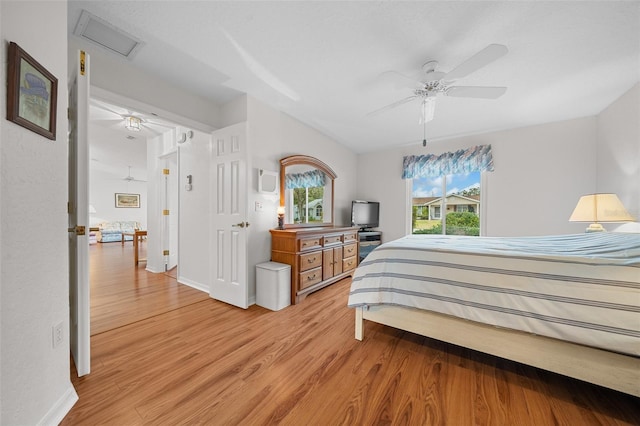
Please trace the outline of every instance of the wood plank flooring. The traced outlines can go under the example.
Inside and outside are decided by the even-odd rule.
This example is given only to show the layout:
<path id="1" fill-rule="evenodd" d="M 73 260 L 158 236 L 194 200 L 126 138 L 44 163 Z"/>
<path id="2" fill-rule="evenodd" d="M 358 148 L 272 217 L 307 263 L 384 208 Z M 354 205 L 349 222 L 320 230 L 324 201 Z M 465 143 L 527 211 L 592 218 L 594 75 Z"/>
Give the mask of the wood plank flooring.
<path id="1" fill-rule="evenodd" d="M 94 335 L 184 306 L 210 298 L 207 294 L 186 286 L 177 284 L 175 270 L 165 273 L 153 274 L 145 271 L 146 262 L 141 262 L 135 267 L 134 262 L 133 243 L 129 241 L 123 245 L 119 242 L 100 243 L 89 246 L 90 266 L 91 328 L 91 334 Z M 141 245 L 141 258 L 146 258 L 146 240 Z"/>
<path id="2" fill-rule="evenodd" d="M 84 378 L 71 377 L 80 399 L 63 421 L 62 425 L 179 425 L 183 424 L 224 425 L 387 425 L 631 425 L 640 423 L 640 400 L 635 397 L 380 325 L 367 323 L 364 342 L 354 340 L 354 312 L 345 306 L 350 283 L 347 279 L 310 295 L 303 303 L 275 312 L 256 306 L 242 310 L 208 298 L 178 307 L 170 303 L 165 313 L 157 313 L 143 320 L 132 314 L 132 323 L 92 336 L 92 373 Z M 143 267 L 131 275 L 129 286 L 152 285 Z M 151 300 L 158 294 L 149 290 L 145 300 L 154 306 L 162 303 Z M 173 297 L 159 296 L 165 301 Z"/>

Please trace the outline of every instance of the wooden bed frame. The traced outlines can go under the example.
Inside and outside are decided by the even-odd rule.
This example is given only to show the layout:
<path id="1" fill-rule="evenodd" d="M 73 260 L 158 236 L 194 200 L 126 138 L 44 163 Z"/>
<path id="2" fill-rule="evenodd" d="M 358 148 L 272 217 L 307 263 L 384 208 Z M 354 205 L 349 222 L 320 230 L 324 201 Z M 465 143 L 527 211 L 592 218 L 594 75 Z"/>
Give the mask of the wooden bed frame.
<path id="1" fill-rule="evenodd" d="M 532 334 L 488 325 L 433 312 L 388 305 L 356 308 L 355 325 L 355 337 L 359 340 L 363 340 L 364 330 L 364 319 L 411 332 L 543 369 L 640 397 L 640 358 L 612 352 Z"/>

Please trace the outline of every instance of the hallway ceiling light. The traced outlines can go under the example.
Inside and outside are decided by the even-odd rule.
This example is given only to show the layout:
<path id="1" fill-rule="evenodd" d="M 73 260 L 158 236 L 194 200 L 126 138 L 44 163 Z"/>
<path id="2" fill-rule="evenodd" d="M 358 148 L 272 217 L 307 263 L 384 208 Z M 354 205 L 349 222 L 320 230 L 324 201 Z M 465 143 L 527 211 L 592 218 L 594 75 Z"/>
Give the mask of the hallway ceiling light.
<path id="1" fill-rule="evenodd" d="M 131 116 L 127 116 L 129 117 L 125 117 L 125 127 L 127 130 L 134 131 L 140 131 L 141 129 L 141 119 L 137 117 Z"/>

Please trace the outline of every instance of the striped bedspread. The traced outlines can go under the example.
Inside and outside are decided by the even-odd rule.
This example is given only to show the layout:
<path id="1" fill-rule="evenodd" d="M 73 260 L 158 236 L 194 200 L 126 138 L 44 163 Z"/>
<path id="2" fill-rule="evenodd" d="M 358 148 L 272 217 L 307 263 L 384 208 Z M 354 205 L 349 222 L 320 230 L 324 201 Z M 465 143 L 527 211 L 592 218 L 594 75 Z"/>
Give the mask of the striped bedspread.
<path id="1" fill-rule="evenodd" d="M 483 323 L 537 334 L 632 355 L 640 356 L 640 234 L 606 233 L 519 238 L 412 235 L 381 245 L 365 258 L 355 272 L 348 301 L 348 307 L 388 304 L 429 310 Z"/>

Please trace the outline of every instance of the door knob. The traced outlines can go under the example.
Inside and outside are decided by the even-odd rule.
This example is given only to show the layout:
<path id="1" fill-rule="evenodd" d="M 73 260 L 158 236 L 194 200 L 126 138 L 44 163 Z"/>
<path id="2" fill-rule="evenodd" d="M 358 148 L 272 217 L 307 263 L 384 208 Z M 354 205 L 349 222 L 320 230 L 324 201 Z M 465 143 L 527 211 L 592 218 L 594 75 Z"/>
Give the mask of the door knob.
<path id="1" fill-rule="evenodd" d="M 247 222 L 241 222 L 239 223 L 231 226 L 235 227 L 239 227 L 242 228 L 249 227 L 250 224 Z"/>

